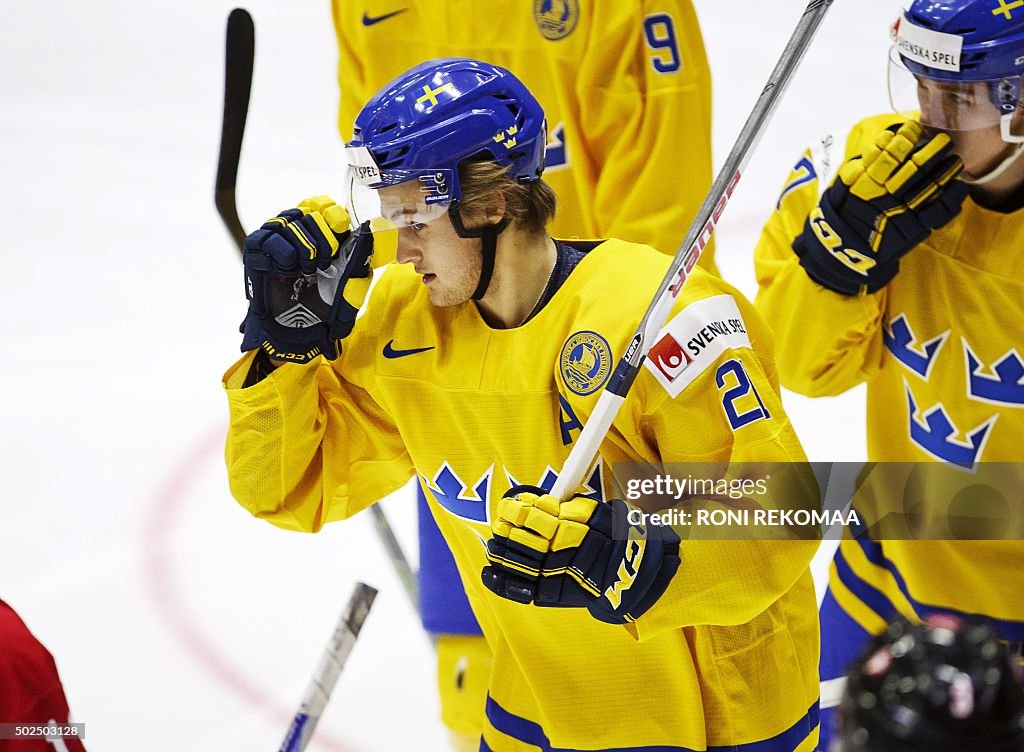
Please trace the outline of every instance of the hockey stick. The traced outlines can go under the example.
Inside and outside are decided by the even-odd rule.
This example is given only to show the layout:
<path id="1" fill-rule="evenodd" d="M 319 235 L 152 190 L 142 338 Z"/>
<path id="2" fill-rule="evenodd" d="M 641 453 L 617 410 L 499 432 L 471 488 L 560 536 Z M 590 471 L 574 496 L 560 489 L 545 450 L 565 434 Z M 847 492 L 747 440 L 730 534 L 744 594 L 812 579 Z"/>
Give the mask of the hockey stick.
<path id="1" fill-rule="evenodd" d="M 235 242 L 238 252 L 242 253 L 246 233 L 239 219 L 236 198 L 236 180 L 248 111 L 253 73 L 255 45 L 253 18 L 244 8 L 235 8 L 228 16 L 226 39 L 224 105 L 218 163 L 215 185 L 215 203 L 219 216 Z M 371 506 L 375 529 L 414 610 L 419 614 L 419 602 L 417 576 L 396 537 L 383 510 L 376 504 Z"/>
<path id="2" fill-rule="evenodd" d="M 230 12 L 227 22 L 224 103 L 218 165 L 215 184 L 215 204 L 219 215 L 241 254 L 246 234 L 238 217 L 235 192 L 237 173 L 248 110 L 253 72 L 255 39 L 253 19 L 246 9 L 236 8 Z"/>
<path id="3" fill-rule="evenodd" d="M 811 0 L 753 109 L 723 167 L 706 197 L 655 296 L 643 317 L 626 351 L 602 392 L 591 416 L 572 449 L 551 491 L 557 497 L 565 501 L 579 488 L 598 454 L 600 446 L 674 303 L 713 232 L 779 100 L 834 0 Z"/>
<path id="4" fill-rule="evenodd" d="M 359 581 L 348 603 L 341 615 L 333 633 L 325 648 L 319 664 L 306 689 L 298 711 L 278 752 L 302 752 L 307 746 L 326 705 L 376 596 L 378 590 Z"/>
<path id="5" fill-rule="evenodd" d="M 407 558 L 382 508 L 378 503 L 371 505 L 370 509 L 373 516 L 374 526 L 380 541 L 384 547 L 411 605 L 418 615 L 421 615 L 419 597 L 418 578 Z"/>

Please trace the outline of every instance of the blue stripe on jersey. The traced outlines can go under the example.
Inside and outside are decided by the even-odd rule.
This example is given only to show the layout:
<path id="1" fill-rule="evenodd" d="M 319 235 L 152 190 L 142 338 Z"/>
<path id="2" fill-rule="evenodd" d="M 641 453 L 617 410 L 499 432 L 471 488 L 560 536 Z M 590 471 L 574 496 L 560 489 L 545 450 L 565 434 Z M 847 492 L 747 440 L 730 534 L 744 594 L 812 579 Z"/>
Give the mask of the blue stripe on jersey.
<path id="1" fill-rule="evenodd" d="M 540 725 L 513 714 L 503 708 L 488 694 L 486 709 L 486 716 L 491 725 L 497 730 L 516 739 L 541 748 L 545 752 L 550 752 L 551 748 L 549 740 Z"/>
<path id="2" fill-rule="evenodd" d="M 487 744 L 482 735 L 478 752 L 492 752 L 491 748 Z"/>
<path id="3" fill-rule="evenodd" d="M 821 651 L 819 665 L 820 681 L 827 681 L 843 677 L 850 666 L 866 648 L 873 636 L 850 616 L 837 602 L 829 588 L 824 596 L 820 610 Z"/>
<path id="4" fill-rule="evenodd" d="M 880 591 L 857 576 L 853 571 L 843 555 L 841 548 L 836 551 L 833 561 L 837 574 L 842 583 L 862 602 L 869 608 L 884 622 L 889 622 L 898 614 L 897 610 L 891 601 Z"/>
<path id="5" fill-rule="evenodd" d="M 582 752 L 572 748 L 554 748 L 539 724 L 513 714 L 503 708 L 489 695 L 487 699 L 486 714 L 489 722 L 495 729 L 508 736 L 539 748 L 543 752 Z M 807 713 L 787 730 L 769 739 L 745 744 L 708 747 L 706 752 L 793 752 L 819 724 L 819 706 L 816 700 Z M 675 746 L 644 746 L 607 748 L 590 752 L 704 752 L 700 750 Z M 481 752 L 489 751 L 485 742 L 481 741 Z"/>
<path id="6" fill-rule="evenodd" d="M 904 597 L 909 601 L 919 618 L 923 619 L 933 615 L 951 615 L 961 619 L 981 619 L 992 625 L 1004 640 L 1017 642 L 1024 641 L 1024 621 L 996 619 L 988 615 L 960 611 L 944 606 L 936 606 L 923 603 L 913 598 L 905 581 L 895 564 L 886 557 L 880 544 L 869 539 L 862 538 L 857 540 L 865 555 L 873 564 L 886 569 L 891 573 Z"/>
<path id="7" fill-rule="evenodd" d="M 820 720 L 819 704 L 817 699 L 803 716 L 787 730 L 769 739 L 745 744 L 708 747 L 708 752 L 792 752 L 804 741 L 819 724 Z"/>
<path id="8" fill-rule="evenodd" d="M 821 681 L 833 680 L 844 676 L 847 670 L 858 658 L 870 642 L 872 635 L 857 623 L 837 602 L 830 588 L 826 591 L 820 610 L 821 650 L 819 669 Z M 819 749 L 827 750 L 831 741 L 836 735 L 838 719 L 838 707 L 820 710 Z"/>

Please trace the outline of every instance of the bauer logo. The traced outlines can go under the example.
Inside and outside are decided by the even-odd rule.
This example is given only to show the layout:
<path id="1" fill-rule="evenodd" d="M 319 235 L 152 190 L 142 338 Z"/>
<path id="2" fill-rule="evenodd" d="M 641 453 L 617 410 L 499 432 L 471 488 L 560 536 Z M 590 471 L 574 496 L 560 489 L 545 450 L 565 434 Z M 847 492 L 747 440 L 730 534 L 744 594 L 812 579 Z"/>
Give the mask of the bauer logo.
<path id="1" fill-rule="evenodd" d="M 702 373 L 712 366 L 721 354 L 727 351 L 751 347 L 745 324 L 732 295 L 719 295 L 692 303 L 669 321 L 661 331 L 644 364 L 662 386 L 673 397 L 677 396 Z"/>
<path id="2" fill-rule="evenodd" d="M 451 202 L 450 184 L 451 186 L 450 169 L 432 171 L 419 176 L 420 191 L 424 196 L 424 200 L 426 204 L 445 202 Z"/>
<path id="3" fill-rule="evenodd" d="M 561 351 L 559 362 L 559 370 L 566 385 L 574 393 L 584 396 L 592 394 L 602 387 L 610 374 L 612 361 L 612 353 L 608 342 L 600 335 L 591 331 L 581 331 L 575 333 L 567 339 Z"/>
<path id="4" fill-rule="evenodd" d="M 542 35 L 550 41 L 555 41 L 565 38 L 574 31 L 578 22 L 580 13 L 578 0 L 534 0 L 534 14 L 536 23 Z"/>

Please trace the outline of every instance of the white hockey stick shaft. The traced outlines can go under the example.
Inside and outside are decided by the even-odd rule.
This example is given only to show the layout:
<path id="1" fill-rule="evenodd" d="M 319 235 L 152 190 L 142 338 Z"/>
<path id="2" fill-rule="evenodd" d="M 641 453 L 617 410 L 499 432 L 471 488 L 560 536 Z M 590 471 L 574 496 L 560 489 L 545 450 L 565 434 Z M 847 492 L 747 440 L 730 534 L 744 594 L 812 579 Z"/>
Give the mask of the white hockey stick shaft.
<path id="1" fill-rule="evenodd" d="M 298 711 L 278 752 L 301 752 L 306 749 L 318 722 L 329 700 L 339 676 L 354 645 L 375 598 L 378 590 L 359 581 L 325 648 L 319 664 L 308 685 Z"/>
<path id="2" fill-rule="evenodd" d="M 552 494 L 565 501 L 580 487 L 596 458 L 601 444 L 659 332 L 663 326 L 674 303 L 712 234 L 779 100 L 808 48 L 833 0 L 811 0 L 756 103 L 722 169 L 719 173 L 621 360 L 600 397 L 591 416 L 574 446 L 553 487 Z"/>

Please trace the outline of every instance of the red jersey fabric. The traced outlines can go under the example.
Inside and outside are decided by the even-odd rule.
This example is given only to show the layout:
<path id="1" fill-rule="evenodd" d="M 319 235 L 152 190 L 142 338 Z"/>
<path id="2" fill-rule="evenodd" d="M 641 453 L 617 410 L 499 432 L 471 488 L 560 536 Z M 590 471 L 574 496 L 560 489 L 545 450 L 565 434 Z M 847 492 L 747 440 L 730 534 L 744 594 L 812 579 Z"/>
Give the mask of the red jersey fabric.
<path id="1" fill-rule="evenodd" d="M 53 657 L 48 651 L 32 634 L 14 610 L 0 600 L 0 723 L 18 723 L 44 725 L 51 721 L 61 724 L 69 722 L 69 709 Z M 0 740 L 0 752 L 86 752 L 81 740 L 71 738 L 49 741 L 39 738 L 25 738 L 12 740 Z"/>

